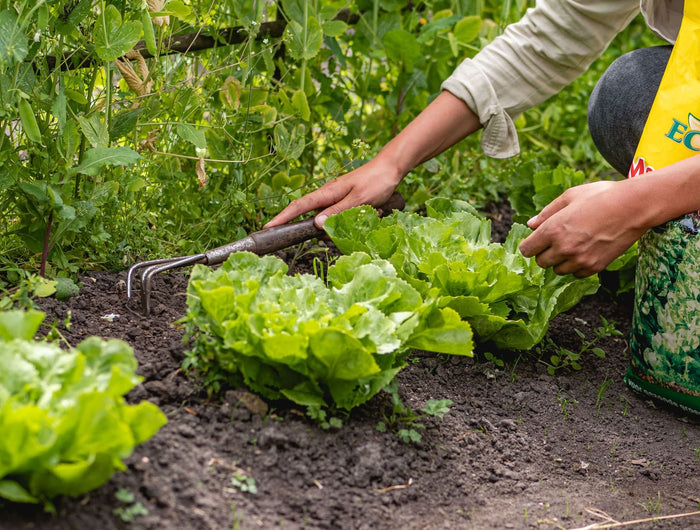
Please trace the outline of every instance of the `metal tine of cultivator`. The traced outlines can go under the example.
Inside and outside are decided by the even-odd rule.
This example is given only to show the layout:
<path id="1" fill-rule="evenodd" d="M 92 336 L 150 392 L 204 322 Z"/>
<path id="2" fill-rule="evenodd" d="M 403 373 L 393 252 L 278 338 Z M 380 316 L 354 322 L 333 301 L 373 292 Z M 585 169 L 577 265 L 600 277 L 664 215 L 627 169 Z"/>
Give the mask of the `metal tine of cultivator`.
<path id="1" fill-rule="evenodd" d="M 145 315 L 150 314 L 151 306 L 150 301 L 150 297 L 152 289 L 152 279 L 154 275 L 172 269 L 184 267 L 198 263 L 207 263 L 207 258 L 205 254 L 199 254 L 195 255 L 173 258 L 167 258 L 152 260 L 135 264 L 129 269 L 127 279 L 127 298 L 131 298 L 132 290 L 132 285 L 137 271 L 144 269 L 140 275 L 141 287 L 141 296 L 142 308 Z"/>

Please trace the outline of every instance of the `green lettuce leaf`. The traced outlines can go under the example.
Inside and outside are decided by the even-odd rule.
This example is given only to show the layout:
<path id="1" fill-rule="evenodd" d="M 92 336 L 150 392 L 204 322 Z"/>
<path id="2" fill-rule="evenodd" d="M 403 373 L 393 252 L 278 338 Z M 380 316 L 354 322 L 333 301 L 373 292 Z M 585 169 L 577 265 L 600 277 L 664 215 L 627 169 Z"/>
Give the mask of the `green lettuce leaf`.
<path id="1" fill-rule="evenodd" d="M 598 285 L 597 277 L 577 279 L 572 276 L 560 276 L 538 267 L 534 259 L 524 258 L 517 246 L 532 230 L 516 223 L 502 245 L 490 242 L 491 226 L 472 206 L 463 201 L 435 198 L 426 203 L 426 217 L 406 212 L 396 212 L 382 219 L 369 207 L 354 208 L 330 217 L 324 226 L 336 246 L 345 254 L 362 251 L 374 258 L 385 258 L 395 267 L 396 273 L 425 298 L 432 292 L 437 297 L 439 307 L 452 309 L 471 325 L 479 341 L 492 341 L 500 348 L 523 350 L 531 348 L 543 339 L 552 318 L 576 304 L 582 296 L 596 292 Z"/>
<path id="2" fill-rule="evenodd" d="M 44 313 L 9 311 L 0 314 L 0 329 L 8 329 L 12 324 L 17 333 L 0 332 L 0 419 L 0 497 L 15 502 L 45 502 L 57 495 L 80 495 L 105 483 L 115 471 L 124 469 L 123 459 L 131 454 L 134 447 L 151 437 L 167 421 L 156 405 L 146 402 L 135 405 L 127 405 L 123 396 L 141 381 L 135 374 L 136 364 L 131 348 L 125 343 L 114 339 L 105 341 L 94 337 L 87 339 L 74 348 L 65 350 L 53 343 L 31 341 L 43 319 Z"/>
<path id="3" fill-rule="evenodd" d="M 365 252 L 339 258 L 327 271 L 327 283 L 313 275 L 289 276 L 286 264 L 277 258 L 241 252 L 233 254 L 217 271 L 199 265 L 193 269 L 188 288 L 188 312 L 185 318 L 190 336 L 194 339 L 189 361 L 212 381 L 242 382 L 255 391 L 270 399 L 286 398 L 300 405 L 332 406 L 350 410 L 369 399 L 390 382 L 404 365 L 407 351 L 413 346 L 453 354 L 471 355 L 471 328 L 450 309 L 439 307 L 436 296 L 425 300 L 410 284 L 399 278 L 395 269 L 388 261 L 374 260 Z"/>

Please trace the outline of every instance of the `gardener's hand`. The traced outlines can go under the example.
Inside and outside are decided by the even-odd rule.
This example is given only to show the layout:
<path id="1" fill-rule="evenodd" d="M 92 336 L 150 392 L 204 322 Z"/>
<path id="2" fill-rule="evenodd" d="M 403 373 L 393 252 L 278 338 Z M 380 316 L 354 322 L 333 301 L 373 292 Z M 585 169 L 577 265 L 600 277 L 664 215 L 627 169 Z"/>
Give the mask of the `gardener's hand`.
<path id="1" fill-rule="evenodd" d="M 263 227 L 268 228 L 285 223 L 307 212 L 314 210 L 322 210 L 315 216 L 315 223 L 318 228 L 322 228 L 327 217 L 338 213 L 349 208 L 362 205 L 380 206 L 386 202 L 392 194 L 403 176 L 399 170 L 378 156 L 359 168 L 326 183 L 318 189 L 292 202 L 276 216 Z"/>
<path id="2" fill-rule="evenodd" d="M 604 181 L 586 184 L 569 189 L 548 205 L 537 215 L 528 221 L 528 226 L 536 230 L 520 243 L 520 249 L 525 257 L 536 257 L 537 264 L 544 268 L 552 267 L 556 274 L 571 273 L 578 277 L 586 277 L 599 272 L 632 245 L 650 226 L 644 209 L 649 206 L 637 193 L 639 187 L 632 179 L 612 182 Z"/>

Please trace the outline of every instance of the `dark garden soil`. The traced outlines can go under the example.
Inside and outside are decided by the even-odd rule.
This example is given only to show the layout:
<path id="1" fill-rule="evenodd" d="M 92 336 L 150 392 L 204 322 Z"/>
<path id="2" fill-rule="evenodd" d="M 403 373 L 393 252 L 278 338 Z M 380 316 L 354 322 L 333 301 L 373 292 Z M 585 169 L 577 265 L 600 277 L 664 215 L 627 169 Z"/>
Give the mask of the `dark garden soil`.
<path id="1" fill-rule="evenodd" d="M 186 275 L 172 274 L 156 278 L 153 315 L 144 318 L 138 311 L 138 303 L 125 299 L 125 272 L 96 272 L 81 276 L 84 286 L 79 295 L 64 303 L 46 299 L 40 304 L 50 317 L 62 320 L 71 312 L 71 327 L 63 333 L 73 345 L 89 335 L 121 338 L 133 346 L 144 382 L 128 395 L 129 401 L 151 400 L 166 413 L 170 422 L 126 460 L 128 470 L 116 474 L 105 486 L 78 499 L 58 499 L 54 516 L 34 506 L 0 505 L 0 529 L 274 529 L 428 529 L 579 528 L 610 519 L 623 521 L 694 512 L 700 504 L 700 429 L 697 420 L 659 406 L 627 389 L 622 380 L 628 360 L 627 345 L 632 308 L 630 297 L 614 298 L 603 289 L 551 323 L 551 338 L 558 344 L 575 350 L 582 344 L 574 328 L 591 338 L 602 316 L 617 323 L 624 336 L 606 338 L 601 344 L 606 357 L 585 356 L 580 372 L 565 368 L 552 377 L 532 353 L 507 354 L 504 368 L 477 358 L 453 358 L 416 351 L 408 367 L 399 374 L 400 394 L 407 405 L 418 410 L 430 399 L 451 399 L 455 404 L 443 419 L 428 418 L 421 443 L 404 444 L 394 432 L 378 432 L 376 426 L 390 406 L 389 397 L 382 393 L 351 414 L 340 429 L 323 430 L 290 405 L 263 402 L 241 389 L 230 389 L 210 400 L 198 384 L 179 369 L 185 350 L 176 320 L 184 314 Z M 635 524 L 632 528 L 700 528 L 700 515 L 660 522 Z M 254 478 L 258 493 L 245 492 L 231 482 L 236 473 Z M 138 502 L 148 511 L 128 521 L 128 509 Z M 121 489 L 135 494 L 134 504 L 120 501 L 115 495 Z M 283 255 L 291 263 L 291 251 Z"/>

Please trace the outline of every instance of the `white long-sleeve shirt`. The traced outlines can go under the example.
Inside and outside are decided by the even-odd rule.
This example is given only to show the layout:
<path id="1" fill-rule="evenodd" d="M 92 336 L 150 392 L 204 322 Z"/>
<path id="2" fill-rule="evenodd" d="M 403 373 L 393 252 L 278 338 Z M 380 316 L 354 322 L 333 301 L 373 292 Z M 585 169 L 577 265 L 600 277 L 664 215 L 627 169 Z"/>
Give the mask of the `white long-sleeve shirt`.
<path id="1" fill-rule="evenodd" d="M 507 27 L 506 31 L 478 53 L 474 58 L 464 60 L 447 80 L 443 81 L 442 87 L 464 101 L 477 115 L 484 128 L 481 144 L 486 155 L 498 158 L 513 156 L 519 152 L 517 133 L 513 121 L 522 112 L 540 103 L 557 92 L 584 72 L 604 51 L 616 35 L 625 28 L 641 10 L 648 25 L 656 34 L 668 42 L 674 43 L 679 30 L 683 12 L 683 0 L 538 0 L 535 7 L 528 10 L 520 21 Z"/>

